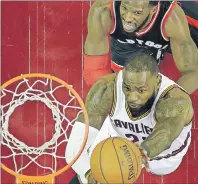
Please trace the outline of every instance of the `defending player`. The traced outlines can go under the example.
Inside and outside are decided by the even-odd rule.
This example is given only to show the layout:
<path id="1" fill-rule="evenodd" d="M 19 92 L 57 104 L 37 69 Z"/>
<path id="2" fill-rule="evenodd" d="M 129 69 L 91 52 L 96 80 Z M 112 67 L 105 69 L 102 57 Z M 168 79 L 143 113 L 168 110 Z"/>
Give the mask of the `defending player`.
<path id="1" fill-rule="evenodd" d="M 103 76 L 112 72 L 112 70 L 115 72 L 120 70 L 124 64 L 128 56 L 132 57 L 136 55 L 137 51 L 143 48 L 149 49 L 150 53 L 159 63 L 163 57 L 163 53 L 171 47 L 171 50 L 177 67 L 182 75 L 177 83 L 191 93 L 198 88 L 198 83 L 196 82 L 198 79 L 198 51 L 196 45 L 198 45 L 198 20 L 188 17 L 189 24 L 181 7 L 175 1 L 140 1 L 142 0 L 132 1 L 122 0 L 124 1 L 99 0 L 94 3 L 90 10 L 88 20 L 88 33 L 85 44 L 84 53 L 84 79 L 88 85 L 92 85 L 95 81 Z M 111 68 L 108 66 L 110 65 L 108 55 L 109 50 L 111 50 Z M 183 2 L 182 7 L 188 12 L 189 8 Z M 198 4 L 191 2 L 191 6 L 198 7 Z M 110 36 L 110 47 L 109 44 L 109 34 Z M 191 31 L 191 36 L 189 30 L 189 26 Z"/>
<path id="2" fill-rule="evenodd" d="M 150 172 L 154 174 L 161 175 L 169 174 L 177 169 L 188 149 L 191 139 L 191 122 L 193 115 L 193 109 L 190 97 L 180 86 L 171 80 L 159 73 L 157 62 L 152 56 L 144 52 L 138 52 L 135 57 L 130 58 L 126 61 L 124 69 L 117 73 L 108 75 L 102 78 L 93 86 L 88 94 L 86 101 L 86 107 L 88 112 L 90 125 L 89 136 L 85 150 L 77 162 L 73 165 L 73 169 L 79 174 L 83 183 L 86 183 L 85 175 L 90 172 L 90 166 L 89 162 L 91 153 L 94 147 L 101 141 L 109 137 L 118 136 L 126 138 L 131 141 L 137 143 L 146 152 L 147 157 L 151 159 L 148 163 Z M 74 126 L 69 139 L 66 152 L 66 160 L 69 162 L 75 155 L 82 143 L 83 137 L 84 122 L 83 117 L 80 116 Z M 95 182 L 91 174 L 88 178 L 89 183 Z"/>

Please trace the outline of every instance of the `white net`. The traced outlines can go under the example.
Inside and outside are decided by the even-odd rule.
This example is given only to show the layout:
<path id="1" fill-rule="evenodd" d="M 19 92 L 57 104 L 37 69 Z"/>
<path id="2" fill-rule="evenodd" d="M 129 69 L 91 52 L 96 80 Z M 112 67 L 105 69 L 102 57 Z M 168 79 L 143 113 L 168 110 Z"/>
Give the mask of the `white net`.
<path id="1" fill-rule="evenodd" d="M 16 173 L 21 173 L 29 166 L 33 163 L 39 167 L 44 169 L 52 173 L 56 172 L 57 168 L 57 159 L 65 159 L 64 154 L 60 155 L 57 151 L 58 147 L 62 145 L 67 143 L 68 139 L 68 128 L 71 127 L 78 116 L 82 111 L 82 107 L 76 105 L 76 97 L 64 86 L 56 83 L 52 80 L 47 78 L 43 79 L 34 79 L 33 83 L 32 80 L 24 78 L 16 84 L 13 91 L 7 88 L 1 91 L 1 103 L 0 107 L 1 111 L 1 136 L 2 134 L 1 142 L 2 146 L 6 146 L 10 150 L 8 154 L 2 154 L 1 157 L 2 160 L 7 159 L 13 159 L 14 169 Z M 54 127 L 54 133 L 50 140 L 39 146 L 33 146 L 27 145 L 24 141 L 17 138 L 11 133 L 9 131 L 9 121 L 12 114 L 16 109 L 18 107 L 24 104 L 29 101 L 39 101 L 45 104 L 51 111 L 53 119 Z M 53 166 L 50 167 L 38 162 L 38 158 L 44 155 L 53 157 Z M 64 94 L 66 90 L 69 98 L 67 102 L 60 102 L 57 98 L 56 91 L 64 88 Z M 18 164 L 16 160 L 17 156 L 24 156 L 29 158 L 24 165 Z M 75 116 L 72 120 L 67 117 L 66 109 L 70 109 L 77 112 Z M 9 100 L 6 99 L 9 95 Z"/>

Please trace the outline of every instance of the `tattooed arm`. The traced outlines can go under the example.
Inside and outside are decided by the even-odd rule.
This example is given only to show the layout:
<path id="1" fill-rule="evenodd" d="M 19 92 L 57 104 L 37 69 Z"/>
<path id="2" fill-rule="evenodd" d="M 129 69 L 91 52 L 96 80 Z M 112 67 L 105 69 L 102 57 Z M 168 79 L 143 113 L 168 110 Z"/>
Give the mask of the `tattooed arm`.
<path id="1" fill-rule="evenodd" d="M 113 90 L 115 74 L 110 74 L 102 78 L 92 87 L 87 96 L 85 105 L 88 113 L 89 121 L 89 125 L 99 130 L 101 127 L 105 119 L 109 113 L 110 112 L 113 101 Z M 84 122 L 84 118 L 82 114 L 81 114 L 78 119 L 78 121 L 83 122 Z"/>
<path id="2" fill-rule="evenodd" d="M 72 166 L 73 170 L 79 175 L 79 180 L 82 180 L 82 183 L 87 183 L 87 176 L 88 178 L 88 183 L 96 184 L 96 182 L 90 173 L 90 157 L 88 152 L 94 145 L 95 141 L 102 126 L 104 121 L 109 113 L 113 102 L 113 91 L 115 74 L 111 74 L 102 78 L 97 82 L 94 85 L 88 93 L 85 105 L 88 113 L 89 123 L 89 132 L 87 141 L 84 149 L 82 153 L 76 162 Z M 85 127 L 84 122 L 84 118 L 83 114 L 80 114 L 74 125 L 70 134 L 69 140 L 67 146 L 66 153 L 65 155 L 67 163 L 71 162 L 72 158 L 78 153 L 80 147 L 81 147 L 84 136 L 84 129 Z"/>
<path id="3" fill-rule="evenodd" d="M 163 151 L 167 149 L 178 136 L 181 132 L 185 125 L 187 125 L 191 120 L 193 116 L 193 110 L 191 100 L 189 96 L 178 88 L 174 88 L 163 98 L 157 103 L 156 108 L 155 114 L 156 124 L 152 133 L 151 134 L 141 145 L 146 151 L 148 156 L 151 158 L 153 158 L 160 154 Z"/>
<path id="4" fill-rule="evenodd" d="M 198 78 L 198 50 L 195 44 L 190 35 L 189 29 L 185 14 L 184 13 L 180 6 L 176 5 L 176 6 L 167 20 L 166 24 L 165 25 L 165 33 L 170 39 L 171 48 L 176 65 L 181 74 L 181 78 L 176 82 L 181 86 L 189 92 L 187 93 L 191 93 L 197 89 L 198 89 L 198 82 L 197 84 Z"/>
<path id="5" fill-rule="evenodd" d="M 93 127 L 99 130 L 102 126 L 105 119 L 110 112 L 112 106 L 113 100 L 113 91 L 115 74 L 111 74 L 102 78 L 92 87 L 87 96 L 86 102 L 85 105 L 88 113 L 89 121 L 89 126 Z M 92 175 L 90 171 L 89 169 L 84 176 L 88 175 L 87 179 L 89 184 L 97 184 L 97 182 Z M 78 121 L 83 122 L 84 122 L 84 119 L 82 115 L 80 117 L 79 115 Z"/>

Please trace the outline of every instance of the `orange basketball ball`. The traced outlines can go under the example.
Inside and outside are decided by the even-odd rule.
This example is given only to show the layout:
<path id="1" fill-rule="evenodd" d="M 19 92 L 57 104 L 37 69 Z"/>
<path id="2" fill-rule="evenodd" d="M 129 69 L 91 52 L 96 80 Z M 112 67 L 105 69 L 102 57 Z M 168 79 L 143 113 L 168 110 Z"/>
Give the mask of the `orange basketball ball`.
<path id="1" fill-rule="evenodd" d="M 140 175 L 142 167 L 142 161 L 141 154 L 137 146 L 133 143 L 124 138 L 116 137 L 112 138 L 110 138 L 106 139 L 98 144 L 94 149 L 92 154 L 90 163 L 91 167 L 91 171 L 94 178 L 100 183 L 134 183 Z"/>

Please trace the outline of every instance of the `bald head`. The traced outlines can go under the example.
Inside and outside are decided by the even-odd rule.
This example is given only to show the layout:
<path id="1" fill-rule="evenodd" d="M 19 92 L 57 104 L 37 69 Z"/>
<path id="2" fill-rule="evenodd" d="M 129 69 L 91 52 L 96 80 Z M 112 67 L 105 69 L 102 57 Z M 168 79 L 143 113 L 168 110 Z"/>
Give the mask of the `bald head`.
<path id="1" fill-rule="evenodd" d="M 156 60 L 146 51 L 139 51 L 135 56 L 131 57 L 128 58 L 125 64 L 124 69 L 125 70 L 131 72 L 139 73 L 142 72 L 150 72 L 152 76 L 153 75 L 157 75 L 159 72 L 159 68 Z"/>
<path id="2" fill-rule="evenodd" d="M 123 3 L 129 6 L 134 6 L 138 5 L 136 6 L 148 7 L 149 5 L 154 6 L 156 6 L 158 3 L 158 1 L 146 0 L 121 0 L 122 2 Z"/>

